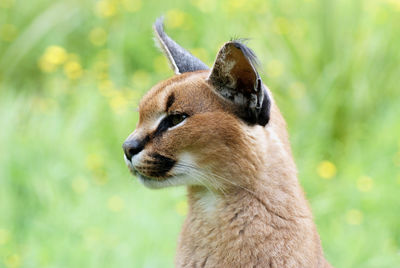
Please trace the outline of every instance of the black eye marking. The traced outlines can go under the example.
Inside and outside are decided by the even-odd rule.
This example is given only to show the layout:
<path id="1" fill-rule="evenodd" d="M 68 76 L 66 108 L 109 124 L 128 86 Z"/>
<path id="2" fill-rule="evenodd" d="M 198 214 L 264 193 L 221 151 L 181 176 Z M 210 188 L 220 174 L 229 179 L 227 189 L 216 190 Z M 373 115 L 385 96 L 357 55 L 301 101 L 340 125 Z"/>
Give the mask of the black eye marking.
<path id="1" fill-rule="evenodd" d="M 168 109 L 171 107 L 175 100 L 175 96 L 174 93 L 170 93 L 172 94 L 168 97 L 166 104 L 166 108 L 165 111 L 168 112 Z"/>
<path id="2" fill-rule="evenodd" d="M 154 136 L 158 136 L 160 135 L 168 129 L 177 125 L 185 120 L 188 116 L 186 113 L 173 113 L 168 115 L 161 121 L 153 135 Z"/>
<path id="3" fill-rule="evenodd" d="M 153 170 L 151 171 L 149 175 L 153 177 L 161 177 L 165 176 L 167 172 L 171 170 L 174 165 L 175 165 L 176 161 L 173 159 L 157 153 L 154 153 L 150 156 L 152 157 L 154 161 L 152 165 L 153 166 Z"/>

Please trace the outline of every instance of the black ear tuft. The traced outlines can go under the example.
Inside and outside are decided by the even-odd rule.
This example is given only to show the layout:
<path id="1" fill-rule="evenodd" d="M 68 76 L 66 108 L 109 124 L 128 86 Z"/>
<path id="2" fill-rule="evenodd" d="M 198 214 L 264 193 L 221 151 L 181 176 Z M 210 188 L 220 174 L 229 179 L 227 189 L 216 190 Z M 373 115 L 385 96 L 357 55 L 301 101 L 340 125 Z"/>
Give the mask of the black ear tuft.
<path id="1" fill-rule="evenodd" d="M 163 17 L 159 17 L 156 21 L 153 26 L 155 33 L 155 39 L 161 49 L 167 57 L 172 68 L 176 74 L 201 70 L 209 70 L 208 66 L 201 61 L 179 45 L 173 40 L 164 32 L 163 21 Z"/>
<path id="2" fill-rule="evenodd" d="M 235 39 L 231 39 L 230 42 L 234 43 L 237 48 L 241 49 L 241 50 L 246 58 L 250 61 L 253 66 L 253 67 L 258 68 L 260 65 L 260 63 L 257 57 L 252 49 L 251 49 L 247 46 L 246 45 L 249 40 L 250 39 L 244 38 L 233 38 Z"/>

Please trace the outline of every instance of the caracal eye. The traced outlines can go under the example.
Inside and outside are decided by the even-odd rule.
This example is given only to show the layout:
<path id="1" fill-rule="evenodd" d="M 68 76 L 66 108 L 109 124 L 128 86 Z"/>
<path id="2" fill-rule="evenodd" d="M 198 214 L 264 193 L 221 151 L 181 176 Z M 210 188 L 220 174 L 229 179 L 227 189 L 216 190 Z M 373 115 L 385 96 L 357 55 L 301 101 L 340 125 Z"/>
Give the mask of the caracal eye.
<path id="1" fill-rule="evenodd" d="M 187 114 L 181 113 L 177 113 L 169 115 L 170 121 L 170 123 L 172 127 L 177 125 L 185 120 L 188 116 Z"/>

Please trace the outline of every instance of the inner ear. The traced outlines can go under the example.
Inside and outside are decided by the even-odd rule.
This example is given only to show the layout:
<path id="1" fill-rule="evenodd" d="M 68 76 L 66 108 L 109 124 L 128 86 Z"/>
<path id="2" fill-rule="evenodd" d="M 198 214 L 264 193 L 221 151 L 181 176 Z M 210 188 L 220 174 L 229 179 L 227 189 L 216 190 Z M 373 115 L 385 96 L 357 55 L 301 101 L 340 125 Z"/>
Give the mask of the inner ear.
<path id="1" fill-rule="evenodd" d="M 239 41 L 232 41 L 225 44 L 219 52 L 208 80 L 213 86 L 216 92 L 222 97 L 230 101 L 233 106 L 233 110 L 237 111 L 237 115 L 250 124 L 259 124 L 264 126 L 269 122 L 270 104 L 270 100 L 267 92 L 263 85 L 255 66 L 257 65 L 257 60 L 255 54 L 249 48 Z"/>
<path id="2" fill-rule="evenodd" d="M 209 78 L 215 86 L 224 87 L 224 88 L 228 87 L 242 93 L 250 93 L 252 92 L 258 76 L 257 72 L 253 66 L 250 58 L 249 60 L 243 52 L 242 44 L 234 42 L 230 42 L 225 44 L 218 54 Z"/>

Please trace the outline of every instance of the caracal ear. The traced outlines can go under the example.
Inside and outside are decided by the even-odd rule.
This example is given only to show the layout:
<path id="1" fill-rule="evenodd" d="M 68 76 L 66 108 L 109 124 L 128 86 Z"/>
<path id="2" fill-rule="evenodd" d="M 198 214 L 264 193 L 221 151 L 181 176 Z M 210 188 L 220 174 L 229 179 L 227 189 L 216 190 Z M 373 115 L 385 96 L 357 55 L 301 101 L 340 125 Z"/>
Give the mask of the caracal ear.
<path id="1" fill-rule="evenodd" d="M 157 19 L 153 26 L 155 33 L 155 38 L 156 42 L 167 57 L 172 68 L 176 74 L 181 74 L 187 72 L 191 72 L 201 70 L 207 70 L 210 68 L 189 52 L 183 48 L 168 36 L 164 31 L 163 22 L 163 17 Z"/>
<path id="2" fill-rule="evenodd" d="M 218 54 L 208 80 L 213 86 L 217 93 L 224 98 L 232 103 L 234 109 L 239 117 L 250 124 L 258 124 L 264 126 L 268 123 L 270 114 L 270 100 L 267 91 L 264 87 L 256 69 L 257 61 L 256 57 L 253 51 L 239 41 L 231 41 L 224 44 Z"/>

